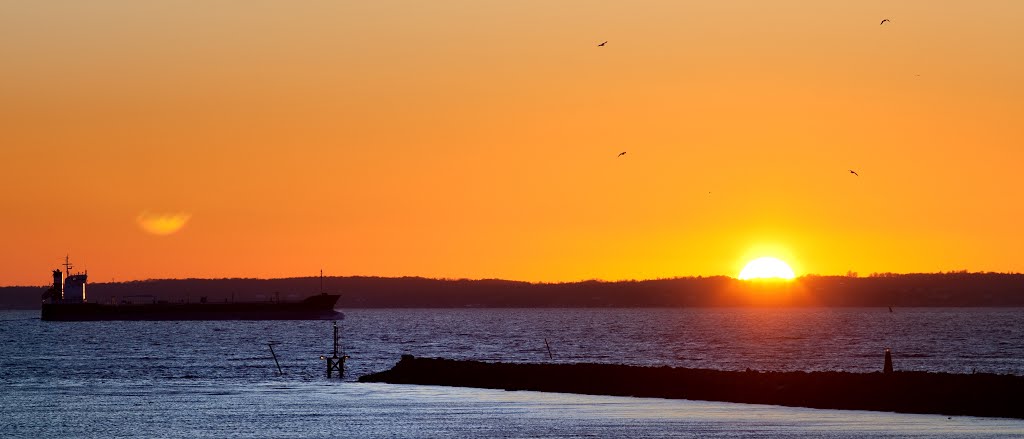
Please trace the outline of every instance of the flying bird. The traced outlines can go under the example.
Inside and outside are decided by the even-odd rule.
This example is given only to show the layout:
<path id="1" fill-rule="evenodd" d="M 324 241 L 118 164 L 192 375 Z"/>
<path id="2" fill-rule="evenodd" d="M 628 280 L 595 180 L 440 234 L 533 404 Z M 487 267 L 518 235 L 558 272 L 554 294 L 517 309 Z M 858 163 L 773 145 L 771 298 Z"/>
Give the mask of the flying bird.
<path id="1" fill-rule="evenodd" d="M 597 45 L 598 47 L 602 47 L 606 45 L 608 41 L 605 41 Z"/>
<path id="2" fill-rule="evenodd" d="M 886 22 L 890 22 L 890 20 L 888 19 L 883 19 L 880 23 L 880 25 L 882 25 L 886 23 Z"/>
<path id="3" fill-rule="evenodd" d="M 626 152 L 624 151 L 620 153 L 619 153 L 617 157 L 620 157 L 626 154 Z"/>
<path id="4" fill-rule="evenodd" d="M 850 173 L 854 175 L 859 177 L 859 174 L 856 172 L 852 170 L 849 170 Z"/>

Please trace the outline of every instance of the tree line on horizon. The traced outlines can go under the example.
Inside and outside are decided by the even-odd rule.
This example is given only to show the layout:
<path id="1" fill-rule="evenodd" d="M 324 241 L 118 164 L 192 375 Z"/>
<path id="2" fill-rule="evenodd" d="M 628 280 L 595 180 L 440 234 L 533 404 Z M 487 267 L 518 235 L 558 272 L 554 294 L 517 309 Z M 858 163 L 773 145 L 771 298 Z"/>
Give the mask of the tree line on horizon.
<path id="1" fill-rule="evenodd" d="M 326 277 L 322 279 L 324 292 L 342 295 L 337 306 L 345 308 L 558 307 L 702 307 L 725 306 L 951 307 L 997 306 L 1002 307 L 1024 306 L 1024 274 L 1004 273 L 973 273 L 961 272 L 906 274 L 878 273 L 862 278 L 851 272 L 845 276 L 808 275 L 789 282 L 767 281 L 742 281 L 727 276 L 689 277 L 648 280 L 606 281 L 593 280 L 557 283 L 535 283 L 494 279 L 435 279 L 419 277 Z M 221 279 L 170 279 L 88 284 L 88 301 L 101 303 L 165 301 L 169 302 L 282 301 L 295 301 L 321 292 L 321 277 L 301 277 L 276 279 L 225 278 Z M 0 291 L 0 309 L 38 309 L 45 287 L 2 287 Z"/>

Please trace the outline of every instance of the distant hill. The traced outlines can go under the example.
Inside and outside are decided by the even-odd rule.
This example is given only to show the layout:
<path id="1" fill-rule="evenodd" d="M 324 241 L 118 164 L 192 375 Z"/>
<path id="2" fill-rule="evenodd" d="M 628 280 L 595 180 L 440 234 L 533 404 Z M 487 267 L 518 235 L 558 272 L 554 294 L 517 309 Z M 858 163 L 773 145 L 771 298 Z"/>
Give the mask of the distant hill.
<path id="1" fill-rule="evenodd" d="M 533 283 L 492 279 L 476 280 L 431 279 L 416 277 L 389 278 L 375 277 L 327 277 L 323 279 L 324 291 L 341 294 L 339 308 L 501 307 L 680 307 L 747 306 L 912 307 L 1024 307 L 1024 274 L 980 273 L 957 272 L 930 274 L 880 274 L 866 277 L 826 276 L 806 276 L 791 282 L 746 282 L 723 276 L 611 282 L 589 281 L 562 283 Z M 276 279 L 200 279 L 154 280 L 89 284 L 87 291 L 89 302 L 102 302 L 131 298 L 136 302 L 156 299 L 171 301 L 220 301 L 297 300 L 320 291 L 320 277 Z M 44 287 L 2 287 L 0 291 L 0 309 L 38 309 Z"/>

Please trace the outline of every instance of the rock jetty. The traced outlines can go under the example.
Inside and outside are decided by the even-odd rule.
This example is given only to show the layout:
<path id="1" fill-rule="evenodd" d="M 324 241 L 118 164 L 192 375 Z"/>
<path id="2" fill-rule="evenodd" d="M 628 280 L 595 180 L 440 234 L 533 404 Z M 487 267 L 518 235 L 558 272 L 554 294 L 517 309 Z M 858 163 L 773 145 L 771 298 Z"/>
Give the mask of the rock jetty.
<path id="1" fill-rule="evenodd" d="M 829 409 L 864 410 L 952 415 L 1024 418 L 1024 377 L 983 373 L 960 374 L 902 371 L 886 373 L 729 371 L 666 367 L 650 367 L 604 364 L 543 364 L 499 363 L 404 356 L 392 369 L 359 377 L 359 382 L 432 385 L 604 395 L 717 401 Z"/>

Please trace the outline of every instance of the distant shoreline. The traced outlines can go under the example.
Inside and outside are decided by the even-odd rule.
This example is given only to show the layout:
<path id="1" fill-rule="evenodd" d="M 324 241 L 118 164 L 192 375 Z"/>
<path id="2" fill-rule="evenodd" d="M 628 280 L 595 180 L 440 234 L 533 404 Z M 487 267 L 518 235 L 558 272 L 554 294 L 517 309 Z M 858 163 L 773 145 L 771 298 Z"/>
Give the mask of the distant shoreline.
<path id="1" fill-rule="evenodd" d="M 359 377 L 359 382 L 375 382 L 587 394 L 701 400 L 829 409 L 885 411 L 890 412 L 1015 418 L 1024 419 L 1024 377 L 1012 375 L 931 373 L 927 372 L 860 373 L 844 372 L 792 372 L 728 371 L 664 367 L 649 367 L 603 364 L 547 364 L 499 363 L 414 357 L 405 354 L 392 369 Z"/>
<path id="2" fill-rule="evenodd" d="M 1024 274 L 978 273 L 957 272 L 934 274 L 884 274 L 865 277 L 830 276 L 805 276 L 789 282 L 748 282 L 724 276 L 609 282 L 596 280 L 564 283 L 534 283 L 492 279 L 471 280 L 432 279 L 417 277 L 324 277 L 322 291 L 342 295 L 337 306 L 343 309 L 364 308 L 681 308 L 726 307 L 891 307 L 898 313 L 900 307 L 1024 307 Z M 147 296 L 168 301 L 198 301 L 204 297 L 210 302 L 268 300 L 273 297 L 289 300 L 298 300 L 321 291 L 321 279 L 316 277 L 277 279 L 189 279 L 137 281 L 117 283 L 90 283 L 87 288 L 88 301 L 107 303 L 131 296 Z M 0 309 L 38 309 L 45 287 L 0 287 Z"/>

